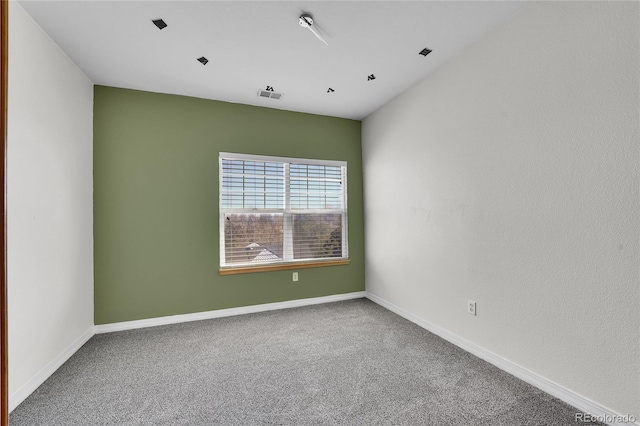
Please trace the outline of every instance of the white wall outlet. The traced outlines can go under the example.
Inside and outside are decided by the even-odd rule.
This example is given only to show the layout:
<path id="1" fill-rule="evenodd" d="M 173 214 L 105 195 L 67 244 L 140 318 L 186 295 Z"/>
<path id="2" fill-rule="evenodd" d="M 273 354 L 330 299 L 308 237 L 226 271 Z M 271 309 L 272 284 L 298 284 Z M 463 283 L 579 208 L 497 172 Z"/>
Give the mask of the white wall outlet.
<path id="1" fill-rule="evenodd" d="M 467 309 L 469 314 L 476 315 L 476 302 L 472 300 L 468 300 Z"/>
<path id="2" fill-rule="evenodd" d="M 295 282 L 297 282 L 299 278 L 298 273 L 299 272 L 293 272 L 292 276 L 292 280 Z"/>

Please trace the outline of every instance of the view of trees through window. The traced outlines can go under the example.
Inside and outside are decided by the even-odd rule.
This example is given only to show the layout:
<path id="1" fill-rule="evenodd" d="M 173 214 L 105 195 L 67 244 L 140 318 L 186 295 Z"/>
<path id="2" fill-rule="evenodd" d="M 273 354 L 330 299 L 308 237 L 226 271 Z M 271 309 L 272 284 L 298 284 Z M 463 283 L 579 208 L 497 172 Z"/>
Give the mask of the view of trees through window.
<path id="1" fill-rule="evenodd" d="M 242 263 L 262 261 L 275 261 L 283 258 L 283 214 L 226 214 L 225 219 L 225 259 L 227 264 Z"/>
<path id="2" fill-rule="evenodd" d="M 270 262 L 284 259 L 284 214 L 270 213 L 260 214 L 225 214 L 225 259 L 227 264 Z M 291 218 L 293 259 L 312 259 L 336 257 L 342 257 L 342 214 L 292 214 Z"/>
<path id="3" fill-rule="evenodd" d="M 293 249 L 294 259 L 317 258 L 338 257 L 342 257 L 342 238 L 341 234 L 342 224 L 342 215 L 338 214 L 293 214 Z"/>

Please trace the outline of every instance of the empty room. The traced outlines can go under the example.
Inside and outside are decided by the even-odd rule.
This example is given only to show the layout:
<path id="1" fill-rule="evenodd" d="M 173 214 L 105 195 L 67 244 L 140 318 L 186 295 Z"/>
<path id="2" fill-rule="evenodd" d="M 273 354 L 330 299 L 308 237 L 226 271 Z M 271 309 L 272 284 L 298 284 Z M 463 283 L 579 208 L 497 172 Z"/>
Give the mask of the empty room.
<path id="1" fill-rule="evenodd" d="M 6 128 L 6 296 L 3 300 L 2 425 L 556 425 L 587 424 L 640 425 L 640 1 L 58 1 L 11 0 L 3 3 L 3 93 Z"/>

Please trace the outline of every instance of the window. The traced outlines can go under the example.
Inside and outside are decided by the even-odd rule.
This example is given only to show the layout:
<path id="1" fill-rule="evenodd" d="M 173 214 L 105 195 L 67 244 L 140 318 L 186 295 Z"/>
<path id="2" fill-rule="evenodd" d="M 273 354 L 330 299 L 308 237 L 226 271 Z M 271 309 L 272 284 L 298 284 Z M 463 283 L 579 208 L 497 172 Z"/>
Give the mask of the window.
<path id="1" fill-rule="evenodd" d="M 346 185 L 347 167 L 346 162 L 258 156 L 253 155 L 220 153 L 220 259 L 221 273 L 254 268 L 265 269 L 281 269 L 285 267 L 318 266 L 346 263 L 348 257 Z"/>

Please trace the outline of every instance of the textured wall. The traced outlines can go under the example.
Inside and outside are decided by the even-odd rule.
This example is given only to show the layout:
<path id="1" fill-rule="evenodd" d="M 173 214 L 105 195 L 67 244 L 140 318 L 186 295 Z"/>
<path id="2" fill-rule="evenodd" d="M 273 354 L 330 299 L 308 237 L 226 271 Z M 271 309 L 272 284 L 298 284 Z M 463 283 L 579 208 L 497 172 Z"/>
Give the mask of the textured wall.
<path id="1" fill-rule="evenodd" d="M 534 2 L 514 18 L 363 121 L 363 160 L 366 208 L 366 290 L 507 359 L 618 412 L 640 416 L 639 219 L 639 133 L 640 4 L 636 2 Z M 466 299 L 477 300 L 477 317 L 466 313 Z"/>
<path id="2" fill-rule="evenodd" d="M 9 391 L 11 397 L 77 340 L 93 329 L 92 155 L 92 117 L 93 85 L 86 77 L 33 21 L 15 1 L 9 3 L 9 79 L 8 102 L 7 205 L 9 351 Z"/>
<path id="3" fill-rule="evenodd" d="M 360 291 L 364 290 L 364 274 L 360 122 L 193 98 L 96 86 L 94 119 L 95 323 L 100 324 Z M 348 162 L 349 242 L 351 265 L 299 270 L 300 282 L 292 282 L 291 270 L 227 276 L 219 276 L 218 155 L 220 151 L 292 157 L 344 160 Z"/>

